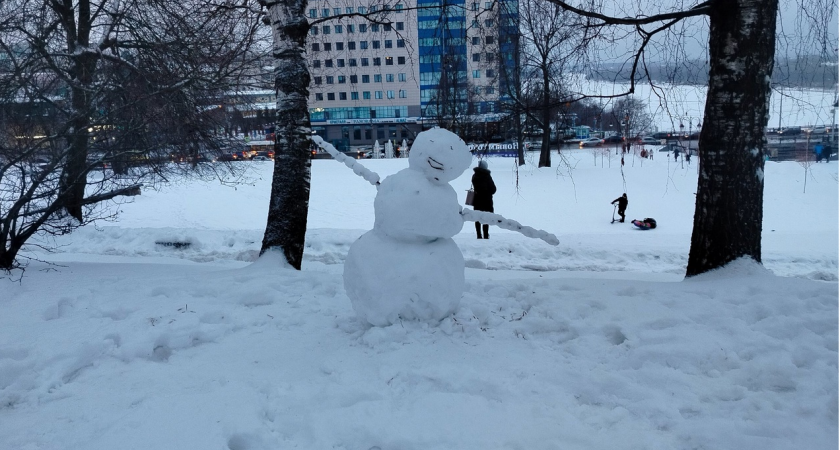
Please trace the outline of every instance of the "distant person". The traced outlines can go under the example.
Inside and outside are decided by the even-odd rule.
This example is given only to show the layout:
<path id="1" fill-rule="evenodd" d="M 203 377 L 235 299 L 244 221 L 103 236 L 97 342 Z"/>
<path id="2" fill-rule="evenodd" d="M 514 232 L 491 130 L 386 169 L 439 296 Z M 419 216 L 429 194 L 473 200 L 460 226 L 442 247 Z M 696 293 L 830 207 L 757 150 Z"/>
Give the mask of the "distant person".
<path id="1" fill-rule="evenodd" d="M 472 177 L 472 184 L 474 191 L 473 210 L 494 213 L 493 200 L 493 196 L 496 191 L 496 187 L 489 171 L 487 161 L 481 160 L 476 168 L 474 168 L 474 173 Z M 489 239 L 489 225 L 485 224 L 483 225 L 479 222 L 475 222 L 475 226 L 478 239 Z"/>
<path id="2" fill-rule="evenodd" d="M 674 155 L 674 161 L 676 162 L 678 159 L 679 154 L 680 150 L 679 147 L 675 146 L 673 151 Z"/>
<path id="3" fill-rule="evenodd" d="M 688 150 L 686 153 L 685 158 L 687 163 L 690 164 L 691 158 L 691 150 Z"/>
<path id="4" fill-rule="evenodd" d="M 626 192 L 620 197 L 611 202 L 612 205 L 618 203 L 618 213 L 621 218 L 618 222 L 625 222 L 625 213 L 628 203 L 628 198 Z"/>

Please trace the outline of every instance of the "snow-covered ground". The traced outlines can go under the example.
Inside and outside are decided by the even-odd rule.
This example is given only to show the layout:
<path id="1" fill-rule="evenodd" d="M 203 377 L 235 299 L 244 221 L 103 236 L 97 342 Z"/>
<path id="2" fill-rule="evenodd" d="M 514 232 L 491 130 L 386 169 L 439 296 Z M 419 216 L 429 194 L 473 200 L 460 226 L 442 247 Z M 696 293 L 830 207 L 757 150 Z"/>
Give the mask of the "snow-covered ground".
<path id="1" fill-rule="evenodd" d="M 408 322 L 372 329 L 356 318 L 342 286 L 342 267 L 350 244 L 373 225 L 374 187 L 334 160 L 314 160 L 304 270 L 288 270 L 275 255 L 256 260 L 265 223 L 273 162 L 252 162 L 248 184 L 230 187 L 217 182 L 187 182 L 147 191 L 125 206 L 120 220 L 58 238 L 55 253 L 28 253 L 32 260 L 21 282 L 0 282 L 0 449 L 401 449 L 817 449 L 836 448 L 838 441 L 838 162 L 804 167 L 795 162 L 767 163 L 762 267 L 742 260 L 716 272 L 683 281 L 691 231 L 698 168 L 657 153 L 654 161 L 628 157 L 623 172 L 614 151 L 580 150 L 565 155 L 573 169 L 537 169 L 535 161 L 517 171 L 512 158 L 489 159 L 497 187 L 496 213 L 554 234 L 562 241 L 558 247 L 491 227 L 491 240 L 477 240 L 471 223 L 454 239 L 465 256 L 467 284 L 459 310 L 436 326 Z M 624 191 L 629 195 L 628 219 L 654 217 L 659 228 L 644 232 L 627 223 L 611 223 L 612 201 Z M 365 166 L 385 177 L 407 166 L 407 159 L 364 161 Z M 452 183 L 462 200 L 471 176 L 469 171 Z M 180 249 L 155 242 L 190 242 Z"/>

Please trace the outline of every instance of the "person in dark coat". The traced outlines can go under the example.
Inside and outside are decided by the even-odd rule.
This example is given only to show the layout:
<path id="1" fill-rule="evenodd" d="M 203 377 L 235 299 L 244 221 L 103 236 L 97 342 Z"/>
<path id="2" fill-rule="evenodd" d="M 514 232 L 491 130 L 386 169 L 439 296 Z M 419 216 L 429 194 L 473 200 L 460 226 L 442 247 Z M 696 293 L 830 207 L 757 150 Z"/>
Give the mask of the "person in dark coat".
<path id="1" fill-rule="evenodd" d="M 472 177 L 472 184 L 474 191 L 473 209 L 477 211 L 494 212 L 493 201 L 493 196 L 496 191 L 496 187 L 492 178 L 486 161 L 481 160 L 476 168 L 474 168 L 474 173 Z M 475 222 L 475 226 L 478 239 L 489 239 L 489 225 L 483 225 L 479 222 Z"/>
<path id="2" fill-rule="evenodd" d="M 618 213 L 621 217 L 620 222 L 625 222 L 625 211 L 627 207 L 628 203 L 627 193 L 625 193 L 620 197 L 611 202 L 612 205 L 618 203 Z"/>

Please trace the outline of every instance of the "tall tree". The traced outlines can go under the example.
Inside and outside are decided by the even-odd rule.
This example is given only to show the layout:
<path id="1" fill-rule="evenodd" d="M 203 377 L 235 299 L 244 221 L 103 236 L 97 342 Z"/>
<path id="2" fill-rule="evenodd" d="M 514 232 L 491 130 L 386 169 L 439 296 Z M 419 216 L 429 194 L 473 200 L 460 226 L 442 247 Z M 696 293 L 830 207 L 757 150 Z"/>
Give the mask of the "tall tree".
<path id="1" fill-rule="evenodd" d="M 305 56 L 305 42 L 310 26 L 305 16 L 306 0 L 260 0 L 267 9 L 273 31 L 273 54 L 275 61 L 275 86 L 277 102 L 275 161 L 267 223 L 260 254 L 273 250 L 282 251 L 288 263 L 300 271 L 303 257 L 310 190 L 311 161 L 309 156 L 310 140 L 310 119 L 307 105 L 310 77 Z"/>
<path id="2" fill-rule="evenodd" d="M 634 77 L 646 46 L 654 35 L 668 29 L 687 17 L 707 16 L 709 24 L 709 85 L 700 140 L 700 171 L 691 244 L 686 276 L 694 276 L 722 266 L 740 257 L 748 257 L 761 262 L 761 234 L 763 214 L 763 180 L 770 85 L 775 53 L 778 0 L 709 0 L 690 9 L 640 17 L 611 17 L 598 11 L 579 8 L 559 0 L 547 0 L 589 19 L 593 27 L 620 26 L 633 27 L 641 38 L 631 73 Z"/>
<path id="3" fill-rule="evenodd" d="M 184 2 L 125 0 L 21 0 L 13 2 L 0 2 L 0 245 L 0 269 L 14 269 L 18 253 L 31 236 L 41 232 L 63 233 L 96 219 L 114 215 L 105 201 L 136 191 L 140 182 L 154 182 L 168 170 L 169 154 L 200 144 L 215 145 L 211 110 L 218 108 L 221 94 L 240 82 L 250 66 L 250 54 L 255 47 L 260 22 L 251 2 L 233 5 L 223 0 L 188 0 Z M 93 173 L 105 164 L 112 164 L 114 170 Z M 34 108 L 42 113 L 36 116 L 26 113 Z M 143 165 L 128 172 L 127 165 Z"/>

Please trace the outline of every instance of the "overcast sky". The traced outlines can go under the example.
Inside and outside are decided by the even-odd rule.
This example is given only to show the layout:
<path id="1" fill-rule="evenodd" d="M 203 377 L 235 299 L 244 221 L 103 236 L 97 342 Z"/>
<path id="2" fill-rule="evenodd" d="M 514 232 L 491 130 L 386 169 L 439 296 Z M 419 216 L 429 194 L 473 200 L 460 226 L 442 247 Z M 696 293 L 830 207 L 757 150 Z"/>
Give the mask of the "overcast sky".
<path id="1" fill-rule="evenodd" d="M 777 24 L 777 56 L 804 54 L 822 54 L 836 58 L 838 53 L 838 3 L 834 0 L 780 0 L 779 17 Z M 703 58 L 706 54 L 708 42 L 708 20 L 703 16 L 682 21 L 669 32 L 660 35 L 653 47 L 648 50 L 647 56 L 649 60 L 672 59 L 675 45 L 682 46 L 689 57 Z M 615 16 L 635 16 L 641 14 L 648 15 L 677 10 L 686 10 L 699 3 L 697 0 L 636 0 L 624 1 L 602 0 L 591 0 L 598 9 Z M 631 40 L 624 39 L 624 46 L 607 45 L 604 50 L 619 59 L 623 48 L 629 48 Z M 652 25 L 646 29 L 656 28 Z"/>

